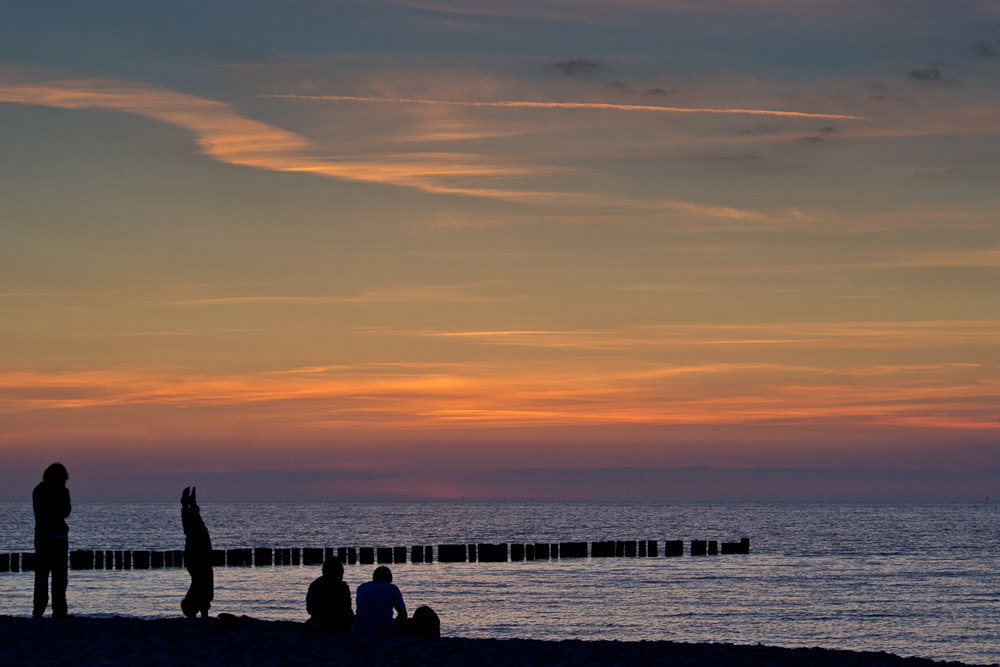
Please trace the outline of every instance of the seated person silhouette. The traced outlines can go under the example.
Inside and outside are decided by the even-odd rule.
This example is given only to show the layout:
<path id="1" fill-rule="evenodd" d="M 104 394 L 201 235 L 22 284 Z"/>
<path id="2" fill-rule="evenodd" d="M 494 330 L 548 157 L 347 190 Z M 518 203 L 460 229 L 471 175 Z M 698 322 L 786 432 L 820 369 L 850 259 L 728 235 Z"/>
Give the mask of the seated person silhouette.
<path id="1" fill-rule="evenodd" d="M 180 605 L 185 616 L 193 619 L 200 611 L 203 617 L 208 617 L 208 611 L 214 598 L 214 577 L 212 567 L 212 547 L 209 533 L 200 515 L 200 509 L 196 501 L 196 488 L 185 488 L 181 497 L 182 511 L 182 525 L 186 536 L 184 554 L 185 565 L 191 577 L 191 585 Z"/>
<path id="2" fill-rule="evenodd" d="M 392 573 L 388 567 L 380 566 L 374 570 L 372 581 L 359 585 L 356 595 L 356 614 L 352 629 L 353 634 L 366 635 L 390 635 L 406 621 L 406 611 L 402 595 L 398 587 L 392 584 Z M 393 619 L 393 609 L 398 613 Z"/>
<path id="3" fill-rule="evenodd" d="M 309 586 L 306 598 L 307 611 L 310 616 L 308 624 L 318 629 L 339 634 L 350 634 L 355 617 L 352 607 L 350 588 L 343 580 L 344 568 L 340 560 L 334 556 L 325 560 L 322 567 L 322 575 L 313 581 Z"/>
<path id="4" fill-rule="evenodd" d="M 416 609 L 411 617 L 405 622 L 405 635 L 427 639 L 433 639 L 440 638 L 440 620 L 436 613 L 428 606 L 421 606 Z"/>

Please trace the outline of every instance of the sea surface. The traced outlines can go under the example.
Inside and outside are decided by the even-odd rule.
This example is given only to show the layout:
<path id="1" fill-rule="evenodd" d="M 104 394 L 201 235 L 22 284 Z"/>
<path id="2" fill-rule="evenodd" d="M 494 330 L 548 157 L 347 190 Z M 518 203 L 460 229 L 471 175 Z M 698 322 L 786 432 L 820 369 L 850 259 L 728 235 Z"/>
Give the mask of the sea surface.
<path id="1" fill-rule="evenodd" d="M 409 546 L 415 544 L 550 542 L 647 539 L 666 540 L 684 539 L 687 553 L 683 557 L 570 559 L 534 562 L 399 564 L 390 566 L 410 610 L 426 603 L 439 612 L 444 635 L 499 638 L 657 640 L 805 646 L 875 651 L 973 663 L 1000 663 L 1000 510 L 995 503 L 577 503 L 561 502 L 281 503 L 211 503 L 202 498 L 202 513 L 216 548 L 269 547 Z M 92 616 L 176 617 L 190 578 L 184 569 L 71 571 L 68 595 L 71 613 Z M 179 503 L 76 503 L 70 521 L 71 549 L 182 549 L 183 545 Z M 305 620 L 304 596 L 309 583 L 319 575 L 319 566 L 216 567 L 214 613 L 228 612 L 268 619 Z M 33 551 L 31 503 L 0 503 L 0 552 Z M 3 572 L 0 576 L 0 614 L 30 616 L 33 575 Z M 743 536 L 751 539 L 751 554 L 692 557 L 688 552 L 690 539 L 737 541 Z M 352 590 L 371 577 L 372 565 L 348 565 L 344 576 Z"/>

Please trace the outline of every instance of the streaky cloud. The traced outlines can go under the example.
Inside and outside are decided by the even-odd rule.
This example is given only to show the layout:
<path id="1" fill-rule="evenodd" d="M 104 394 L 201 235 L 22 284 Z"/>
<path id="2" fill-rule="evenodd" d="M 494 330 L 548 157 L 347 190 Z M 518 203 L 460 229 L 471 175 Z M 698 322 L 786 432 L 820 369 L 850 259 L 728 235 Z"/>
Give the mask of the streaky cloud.
<path id="1" fill-rule="evenodd" d="M 495 178 L 531 175 L 539 172 L 552 173 L 552 168 L 541 169 L 529 166 L 488 163 L 478 156 L 450 153 L 426 153 L 380 156 L 376 158 L 318 158 L 309 153 L 316 148 L 307 138 L 265 123 L 240 116 L 228 104 L 140 83 L 112 80 L 82 79 L 34 80 L 17 72 L 0 72 L 0 102 L 70 109 L 106 109 L 139 115 L 183 128 L 193 133 L 202 154 L 224 163 L 272 171 L 309 174 L 341 180 L 371 182 L 412 188 L 430 193 L 467 195 L 507 199 L 522 199 L 541 196 L 545 193 L 517 192 L 496 188 L 465 187 L 461 184 L 465 179 Z"/>
<path id="2" fill-rule="evenodd" d="M 729 108 L 698 108 L 670 107 L 651 105 L 629 105 L 608 103 L 562 102 L 504 101 L 485 102 L 438 100 L 414 98 L 388 98 L 348 96 L 279 94 L 266 94 L 260 96 L 266 98 L 329 101 L 353 101 L 357 102 L 461 106 L 472 107 L 584 109 L 702 114 L 733 114 L 855 120 L 870 120 L 862 116 L 791 111 Z"/>

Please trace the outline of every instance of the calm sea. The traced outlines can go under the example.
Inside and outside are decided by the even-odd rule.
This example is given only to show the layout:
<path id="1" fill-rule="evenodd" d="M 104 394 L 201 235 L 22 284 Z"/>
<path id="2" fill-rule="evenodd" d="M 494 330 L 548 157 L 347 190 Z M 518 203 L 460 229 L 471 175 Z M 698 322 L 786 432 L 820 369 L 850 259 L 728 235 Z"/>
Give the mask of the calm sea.
<path id="1" fill-rule="evenodd" d="M 574 638 L 752 643 L 879 651 L 977 663 L 1000 662 L 1000 511 L 995 504 L 775 503 L 337 503 L 212 503 L 202 498 L 202 512 L 216 548 L 258 547 L 408 546 L 414 544 L 540 542 L 651 539 L 712 539 L 730 541 L 751 537 L 751 554 L 706 557 L 578 559 L 490 564 L 397 564 L 392 571 L 410 609 L 427 603 L 440 614 L 444 634 L 472 637 Z M 96 616 L 119 614 L 146 618 L 175 617 L 189 580 L 184 569 L 71 572 L 69 595 L 71 613 Z M 178 503 L 77 503 L 71 518 L 71 549 L 179 549 L 184 546 Z M 269 619 L 305 620 L 304 597 L 308 583 L 320 573 L 317 565 L 217 569 L 214 613 L 227 612 Z M 0 551 L 32 551 L 32 526 L 30 503 L 0 503 Z M 0 574 L 0 614 L 30 615 L 31 574 Z M 372 566 L 348 566 L 345 578 L 353 590 L 371 576 Z"/>

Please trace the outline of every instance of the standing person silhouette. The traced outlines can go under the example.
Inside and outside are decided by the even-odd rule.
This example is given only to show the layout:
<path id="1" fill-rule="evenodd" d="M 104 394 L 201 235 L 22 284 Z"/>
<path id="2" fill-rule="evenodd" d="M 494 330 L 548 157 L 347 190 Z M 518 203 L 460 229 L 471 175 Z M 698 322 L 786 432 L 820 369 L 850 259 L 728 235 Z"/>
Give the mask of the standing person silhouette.
<path id="1" fill-rule="evenodd" d="M 182 523 L 186 539 L 184 554 L 185 565 L 191 577 L 191 585 L 181 604 L 182 611 L 188 618 L 195 618 L 200 611 L 203 618 L 207 618 L 209 609 L 214 598 L 214 576 L 212 568 L 212 547 L 209 533 L 200 515 L 200 509 L 196 501 L 196 488 L 185 488 L 181 497 L 182 511 Z"/>
<path id="2" fill-rule="evenodd" d="M 35 520 L 35 582 L 33 608 L 33 618 L 42 618 L 48 603 L 49 574 L 51 573 L 52 603 L 52 618 L 68 618 L 66 595 L 68 579 L 68 526 L 65 520 L 71 513 L 70 493 L 66 486 L 68 475 L 65 466 L 58 462 L 50 465 L 43 473 L 43 481 L 35 487 L 32 497 Z"/>

